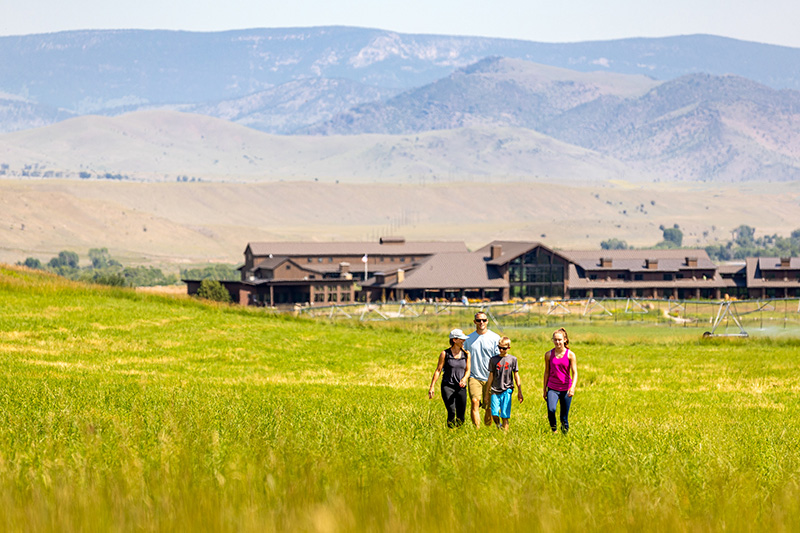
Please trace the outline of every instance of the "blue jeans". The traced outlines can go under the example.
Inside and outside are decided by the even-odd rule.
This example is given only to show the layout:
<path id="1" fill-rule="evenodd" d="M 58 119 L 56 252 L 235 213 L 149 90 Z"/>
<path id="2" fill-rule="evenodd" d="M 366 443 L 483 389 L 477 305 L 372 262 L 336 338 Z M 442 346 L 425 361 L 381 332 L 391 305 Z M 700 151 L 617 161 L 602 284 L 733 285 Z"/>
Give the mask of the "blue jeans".
<path id="1" fill-rule="evenodd" d="M 557 403 L 561 405 L 560 414 L 561 429 L 562 433 L 567 433 L 569 429 L 568 416 L 572 398 L 568 396 L 567 391 L 559 391 L 548 388 L 547 395 L 547 401 L 548 417 L 551 429 L 554 433 L 557 429 L 556 414 Z"/>

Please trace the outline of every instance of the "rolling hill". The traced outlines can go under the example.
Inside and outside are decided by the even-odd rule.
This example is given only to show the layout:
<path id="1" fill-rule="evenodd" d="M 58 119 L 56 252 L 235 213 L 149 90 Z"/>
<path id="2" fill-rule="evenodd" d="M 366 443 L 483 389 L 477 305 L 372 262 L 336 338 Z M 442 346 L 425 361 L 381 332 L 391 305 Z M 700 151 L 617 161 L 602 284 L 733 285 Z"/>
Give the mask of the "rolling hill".
<path id="1" fill-rule="evenodd" d="M 7 165 L 5 177 L 78 177 L 82 171 L 88 177 L 119 177 L 150 181 L 176 181 L 184 177 L 212 181 L 239 181 L 312 180 L 326 181 L 419 183 L 478 179 L 491 181 L 514 180 L 602 181 L 612 179 L 637 180 L 643 177 L 612 158 L 558 141 L 534 131 L 522 128 L 464 129 L 428 132 L 405 136 L 377 135 L 341 136 L 283 136 L 271 135 L 225 121 L 204 116 L 168 111 L 143 111 L 113 118 L 93 116 L 79 117 L 43 128 L 0 135 L 0 165 Z"/>
<path id="2" fill-rule="evenodd" d="M 213 181 L 314 180 L 360 182 L 404 182 L 484 180 L 533 180 L 599 182 L 611 179 L 634 181 L 694 181 L 727 182 L 797 179 L 800 175 L 800 91 L 776 90 L 737 76 L 689 75 L 663 83 L 641 76 L 571 71 L 508 58 L 487 58 L 429 85 L 401 93 L 382 102 L 362 104 L 306 129 L 303 135 L 271 135 L 209 116 L 161 110 L 140 111 L 116 117 L 82 116 L 43 128 L 0 135 L 0 164 L 7 165 L 5 175 L 21 177 L 110 176 L 159 181 L 191 178 Z M 286 92 L 252 100 L 248 120 L 278 120 L 286 127 L 293 109 L 305 117 L 333 112 L 341 103 L 334 103 L 324 112 L 319 90 L 301 83 L 308 91 L 306 104 L 285 99 Z M 264 115 L 264 107 L 282 108 L 281 114 Z M 228 118 L 237 118 L 240 107 L 230 108 Z"/>
<path id="3" fill-rule="evenodd" d="M 701 246 L 729 240 L 733 229 L 744 223 L 756 228 L 758 235 L 777 233 L 786 236 L 800 225 L 800 183 L 732 185 L 606 183 L 592 186 L 538 183 L 430 183 L 423 185 L 292 182 L 252 183 L 142 183 L 99 180 L 0 180 L 0 262 L 17 262 L 31 256 L 47 261 L 64 248 L 78 252 L 85 262 L 88 248 L 107 247 L 113 255 L 127 262 L 158 265 L 176 270 L 178 265 L 201 264 L 209 261 L 240 262 L 247 242 L 301 240 L 326 241 L 375 241 L 383 235 L 402 235 L 411 240 L 460 240 L 475 249 L 495 239 L 539 241 L 555 249 L 597 249 L 603 240 L 614 237 L 638 247 L 652 246 L 663 238 L 658 226 L 680 224 L 686 247 Z"/>

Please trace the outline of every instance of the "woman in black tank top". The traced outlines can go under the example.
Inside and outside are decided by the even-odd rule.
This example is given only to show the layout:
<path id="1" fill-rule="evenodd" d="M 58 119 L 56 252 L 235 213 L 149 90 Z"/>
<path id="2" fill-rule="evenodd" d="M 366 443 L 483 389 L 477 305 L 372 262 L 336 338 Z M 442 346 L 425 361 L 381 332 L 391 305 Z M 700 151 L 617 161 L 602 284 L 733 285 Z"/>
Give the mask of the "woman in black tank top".
<path id="1" fill-rule="evenodd" d="M 455 329 L 450 332 L 450 348 L 443 350 L 440 354 L 437 367 L 433 374 L 428 394 L 429 400 L 433 397 L 435 384 L 440 374 L 442 374 L 441 394 L 448 414 L 447 427 L 457 427 L 463 425 L 467 399 L 466 386 L 470 371 L 470 357 L 469 352 L 463 350 L 463 343 L 467 336 L 459 329 Z"/>

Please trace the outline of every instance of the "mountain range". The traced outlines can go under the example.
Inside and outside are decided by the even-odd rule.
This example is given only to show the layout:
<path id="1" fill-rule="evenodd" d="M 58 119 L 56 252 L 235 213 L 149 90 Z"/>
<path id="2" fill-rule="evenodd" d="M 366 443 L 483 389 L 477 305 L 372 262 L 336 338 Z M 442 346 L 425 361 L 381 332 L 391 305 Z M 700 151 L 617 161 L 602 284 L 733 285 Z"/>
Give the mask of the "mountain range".
<path id="1" fill-rule="evenodd" d="M 0 175 L 33 177 L 49 175 L 122 176 L 159 181 L 189 175 L 215 180 L 306 179 L 373 181 L 469 180 L 474 178 L 675 181 L 793 180 L 800 176 L 800 91 L 800 50 L 702 35 L 583 43 L 553 44 L 485 38 L 408 35 L 358 28 L 324 27 L 203 33 L 152 31 L 87 31 L 0 38 L 0 132 Z"/>

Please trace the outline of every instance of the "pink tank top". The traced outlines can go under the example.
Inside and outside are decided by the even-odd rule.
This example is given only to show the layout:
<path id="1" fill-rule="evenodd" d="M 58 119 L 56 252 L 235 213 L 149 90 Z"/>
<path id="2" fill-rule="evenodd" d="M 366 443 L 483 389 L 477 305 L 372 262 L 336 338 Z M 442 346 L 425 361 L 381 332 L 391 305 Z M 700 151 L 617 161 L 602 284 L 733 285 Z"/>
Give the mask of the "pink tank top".
<path id="1" fill-rule="evenodd" d="M 569 350 L 568 348 L 562 357 L 555 357 L 553 349 L 549 353 L 549 373 L 547 386 L 551 389 L 559 391 L 568 391 L 572 384 L 572 379 L 569 372 L 570 361 L 569 360 Z"/>

